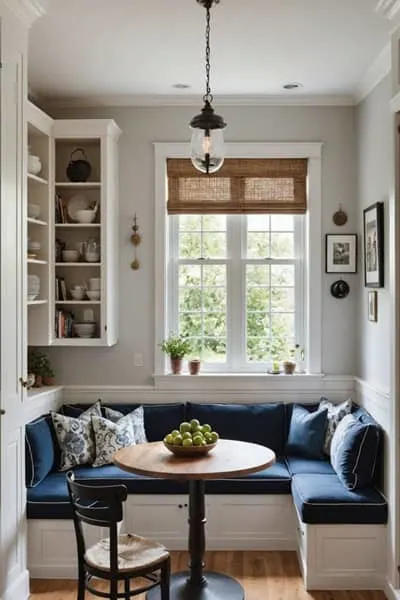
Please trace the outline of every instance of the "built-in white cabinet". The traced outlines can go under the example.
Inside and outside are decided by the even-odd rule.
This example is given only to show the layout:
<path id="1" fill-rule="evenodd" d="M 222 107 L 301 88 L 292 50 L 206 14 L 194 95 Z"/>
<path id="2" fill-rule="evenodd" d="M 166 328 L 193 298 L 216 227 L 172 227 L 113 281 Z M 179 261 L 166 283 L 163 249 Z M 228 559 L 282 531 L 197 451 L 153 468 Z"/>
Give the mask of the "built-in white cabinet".
<path id="1" fill-rule="evenodd" d="M 117 318 L 118 264 L 118 141 L 120 130 L 113 120 L 52 120 L 29 103 L 28 136 L 29 153 L 28 160 L 28 199 L 27 298 L 29 331 L 27 344 L 41 346 L 111 346 L 117 342 L 118 330 Z M 40 173 L 29 172 L 29 165 L 37 170 L 37 159 L 41 164 Z"/>

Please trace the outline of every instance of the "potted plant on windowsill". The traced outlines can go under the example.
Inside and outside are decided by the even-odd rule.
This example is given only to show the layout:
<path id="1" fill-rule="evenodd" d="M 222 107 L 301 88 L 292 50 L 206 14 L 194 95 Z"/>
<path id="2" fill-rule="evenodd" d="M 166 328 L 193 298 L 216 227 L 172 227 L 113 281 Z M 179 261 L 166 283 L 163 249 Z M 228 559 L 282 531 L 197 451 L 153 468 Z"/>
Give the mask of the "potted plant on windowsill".
<path id="1" fill-rule="evenodd" d="M 175 335 L 171 334 L 168 338 L 162 341 L 160 345 L 162 351 L 169 355 L 170 357 L 171 370 L 173 374 L 180 374 L 182 369 L 182 360 L 186 355 L 190 353 L 191 349 L 191 345 L 189 341 L 185 336 L 179 335 Z"/>
<path id="2" fill-rule="evenodd" d="M 54 385 L 54 373 L 51 367 L 49 360 L 46 355 L 42 353 L 35 349 L 30 348 L 28 352 L 28 374 L 34 374 L 35 378 L 34 387 L 40 387 L 44 384 L 45 385 Z"/>
<path id="3" fill-rule="evenodd" d="M 296 344 L 295 348 L 292 348 L 289 352 L 289 358 L 283 362 L 283 366 L 284 372 L 287 375 L 291 375 L 295 372 L 296 366 L 296 352 L 299 348 L 299 344 Z"/>

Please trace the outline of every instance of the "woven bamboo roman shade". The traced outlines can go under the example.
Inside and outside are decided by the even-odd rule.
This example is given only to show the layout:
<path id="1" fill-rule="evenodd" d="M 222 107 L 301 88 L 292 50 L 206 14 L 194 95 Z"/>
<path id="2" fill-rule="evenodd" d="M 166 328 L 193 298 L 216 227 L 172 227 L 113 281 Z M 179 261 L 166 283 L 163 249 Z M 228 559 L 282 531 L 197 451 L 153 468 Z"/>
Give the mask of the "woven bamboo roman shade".
<path id="1" fill-rule="evenodd" d="M 212 175 L 203 175 L 194 169 L 189 159 L 172 159 L 167 159 L 168 193 L 167 214 L 237 214 L 244 213 L 263 214 L 267 213 L 282 214 L 305 214 L 307 207 L 307 159 L 226 159 L 222 168 Z"/>

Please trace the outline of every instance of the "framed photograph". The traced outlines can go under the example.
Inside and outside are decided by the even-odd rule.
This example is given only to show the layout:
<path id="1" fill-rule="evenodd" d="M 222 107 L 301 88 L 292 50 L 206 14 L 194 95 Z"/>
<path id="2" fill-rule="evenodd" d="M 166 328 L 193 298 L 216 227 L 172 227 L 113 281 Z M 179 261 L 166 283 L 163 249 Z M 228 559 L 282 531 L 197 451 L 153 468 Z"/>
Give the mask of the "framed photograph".
<path id="1" fill-rule="evenodd" d="M 357 234 L 326 234 L 326 273 L 357 273 Z"/>
<path id="2" fill-rule="evenodd" d="M 378 318 L 378 305 L 377 307 L 378 299 L 378 295 L 377 291 L 369 291 L 368 294 L 368 317 L 369 321 L 373 322 L 377 322 Z"/>
<path id="3" fill-rule="evenodd" d="M 384 286 L 384 245 L 383 208 L 383 203 L 380 202 L 370 206 L 364 210 L 364 268 L 364 279 L 366 287 L 377 288 Z"/>

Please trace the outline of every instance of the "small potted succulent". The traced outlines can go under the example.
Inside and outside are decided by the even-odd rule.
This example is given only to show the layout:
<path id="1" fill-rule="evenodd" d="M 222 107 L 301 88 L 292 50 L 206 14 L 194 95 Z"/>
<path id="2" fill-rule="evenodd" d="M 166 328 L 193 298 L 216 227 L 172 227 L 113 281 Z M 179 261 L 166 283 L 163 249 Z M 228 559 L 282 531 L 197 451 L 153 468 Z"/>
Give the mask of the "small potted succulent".
<path id="1" fill-rule="evenodd" d="M 199 373 L 201 364 L 201 360 L 198 358 L 191 358 L 188 362 L 188 366 L 190 375 L 196 375 Z"/>
<path id="2" fill-rule="evenodd" d="M 171 334 L 168 338 L 162 341 L 160 345 L 161 350 L 170 356 L 171 370 L 173 374 L 180 374 L 182 369 L 182 360 L 185 356 L 189 354 L 191 350 L 191 345 L 189 340 L 184 336 Z"/>
<path id="3" fill-rule="evenodd" d="M 296 366 L 296 358 L 295 360 L 296 352 L 299 348 L 299 344 L 295 344 L 297 345 L 289 351 L 289 358 L 283 362 L 283 366 L 284 372 L 287 375 L 291 375 L 295 372 Z"/>

